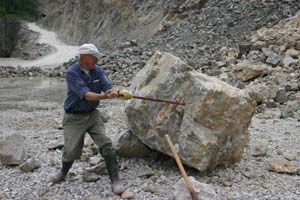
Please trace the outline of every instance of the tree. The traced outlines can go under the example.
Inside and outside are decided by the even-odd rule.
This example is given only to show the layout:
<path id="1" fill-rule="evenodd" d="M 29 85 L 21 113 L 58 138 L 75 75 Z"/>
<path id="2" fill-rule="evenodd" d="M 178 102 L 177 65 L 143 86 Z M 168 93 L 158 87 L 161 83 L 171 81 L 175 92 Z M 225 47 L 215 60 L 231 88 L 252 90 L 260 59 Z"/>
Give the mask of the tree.
<path id="1" fill-rule="evenodd" d="M 33 20 L 38 18 L 39 16 L 39 4 L 38 0 L 0 0 L 0 18 L 13 18 L 29 20 Z"/>

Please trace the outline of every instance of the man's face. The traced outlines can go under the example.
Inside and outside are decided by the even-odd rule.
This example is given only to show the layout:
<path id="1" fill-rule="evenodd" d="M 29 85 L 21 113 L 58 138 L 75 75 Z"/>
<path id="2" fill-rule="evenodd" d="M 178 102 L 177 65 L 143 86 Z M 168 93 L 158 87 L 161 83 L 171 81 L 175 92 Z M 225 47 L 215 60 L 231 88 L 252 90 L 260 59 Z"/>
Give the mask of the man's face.
<path id="1" fill-rule="evenodd" d="M 89 55 L 85 54 L 87 55 L 81 55 L 80 58 L 80 63 L 82 66 L 83 67 L 87 70 L 92 70 L 93 68 L 94 70 L 96 63 L 97 65 L 98 59 L 93 56 Z"/>

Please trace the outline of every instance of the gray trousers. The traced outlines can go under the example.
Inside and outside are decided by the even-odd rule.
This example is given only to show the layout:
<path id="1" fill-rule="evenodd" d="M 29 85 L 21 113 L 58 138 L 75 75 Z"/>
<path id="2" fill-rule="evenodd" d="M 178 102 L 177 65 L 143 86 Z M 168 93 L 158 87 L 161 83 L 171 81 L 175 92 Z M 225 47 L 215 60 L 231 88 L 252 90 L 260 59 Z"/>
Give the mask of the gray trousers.
<path id="1" fill-rule="evenodd" d="M 90 135 L 94 142 L 98 147 L 100 149 L 107 144 L 111 144 L 111 139 L 106 136 L 104 123 L 101 116 L 100 111 L 96 109 L 89 113 L 79 114 L 65 113 L 63 119 L 64 140 L 63 159 L 64 162 L 68 162 L 80 159 L 82 153 L 82 149 L 84 145 L 84 138 L 86 131 Z"/>

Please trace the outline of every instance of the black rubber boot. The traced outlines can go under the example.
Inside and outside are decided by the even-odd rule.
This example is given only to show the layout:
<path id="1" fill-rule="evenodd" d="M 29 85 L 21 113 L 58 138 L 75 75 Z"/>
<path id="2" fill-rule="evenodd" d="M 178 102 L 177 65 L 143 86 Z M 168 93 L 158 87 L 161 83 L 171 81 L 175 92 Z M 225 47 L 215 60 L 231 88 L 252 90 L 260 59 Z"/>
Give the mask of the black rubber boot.
<path id="1" fill-rule="evenodd" d="M 66 162 L 63 161 L 62 164 L 62 168 L 51 177 L 50 181 L 51 181 L 53 185 L 59 182 L 63 181 L 70 169 L 71 168 L 74 161 Z"/>
<path id="2" fill-rule="evenodd" d="M 111 181 L 112 191 L 117 194 L 120 194 L 124 192 L 125 191 L 125 187 L 123 182 L 120 179 L 118 173 L 118 166 L 116 153 L 111 144 L 107 144 L 109 145 L 106 145 L 100 149 L 100 152 L 105 161 L 109 176 Z"/>

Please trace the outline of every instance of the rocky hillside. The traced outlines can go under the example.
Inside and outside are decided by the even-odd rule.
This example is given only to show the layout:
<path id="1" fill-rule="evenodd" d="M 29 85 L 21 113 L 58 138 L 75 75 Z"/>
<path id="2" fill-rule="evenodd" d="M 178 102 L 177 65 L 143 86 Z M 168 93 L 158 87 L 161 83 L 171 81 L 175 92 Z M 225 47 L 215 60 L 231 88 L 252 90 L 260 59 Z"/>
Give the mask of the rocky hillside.
<path id="1" fill-rule="evenodd" d="M 107 44 L 110 40 L 128 38 L 137 38 L 143 40 L 150 37 L 157 32 L 158 26 L 164 17 L 165 5 L 164 1 L 146 1 L 128 0 L 120 1 L 116 0 L 108 1 L 100 1 L 70 0 L 66 1 L 56 0 L 57 1 L 47 0 L 44 5 L 44 12 L 46 17 L 43 21 L 44 25 L 58 32 L 58 35 L 67 42 L 74 44 L 80 44 L 84 42 L 92 42 L 101 45 Z"/>
<path id="2" fill-rule="evenodd" d="M 2 0 L 0 4 L 0 57 L 10 57 L 14 50 L 20 38 L 18 34 L 22 28 L 21 23 L 22 20 L 34 20 L 38 19 L 39 13 L 39 1 L 33 0 L 14 1 L 6 0 Z"/>
<path id="3" fill-rule="evenodd" d="M 147 44 L 147 41 L 154 44 L 147 47 L 163 47 L 167 49 L 183 55 L 186 51 L 199 49 L 201 56 L 201 47 L 207 45 L 210 49 L 212 45 L 220 43 L 224 45 L 231 45 L 243 40 L 245 36 L 265 25 L 269 26 L 279 21 L 280 19 L 292 16 L 300 7 L 298 0 L 285 0 L 280 2 L 272 0 L 265 1 L 255 0 L 225 0 L 221 1 L 215 0 L 209 0 L 203 9 L 200 8 L 205 1 L 183 0 L 170 1 L 164 0 L 155 1 L 133 0 L 119 1 L 115 0 L 97 1 L 71 0 L 64 1 L 58 0 L 51 1 L 49 0 L 44 2 L 44 11 L 45 17 L 43 24 L 53 30 L 58 32 L 60 37 L 69 42 L 76 44 L 80 44 L 84 42 L 90 42 L 95 43 L 100 46 L 107 45 L 114 47 L 118 46 L 123 40 L 137 39 L 140 43 Z"/>
<path id="4" fill-rule="evenodd" d="M 220 74 L 219 67 L 222 56 L 221 48 L 228 47 L 241 48 L 246 45 L 251 34 L 262 27 L 271 27 L 283 19 L 293 16 L 300 8 L 299 0 L 288 0 L 280 1 L 270 0 L 266 1 L 256 0 L 225 0 L 221 1 L 215 0 L 209 0 L 202 9 L 203 1 L 184 0 L 170 1 L 165 0 L 153 1 L 134 0 L 118 1 L 85 1 L 81 0 L 53 1 L 47 0 L 44 4 L 43 11 L 46 17 L 41 21 L 45 26 L 57 32 L 60 38 L 67 42 L 79 45 L 85 42 L 95 43 L 101 50 L 103 54 L 99 64 L 104 65 L 108 74 L 116 84 L 128 84 L 137 71 L 144 67 L 145 63 L 153 54 L 155 50 L 166 51 L 171 53 L 186 61 L 188 65 L 206 74 L 216 76 Z"/>

